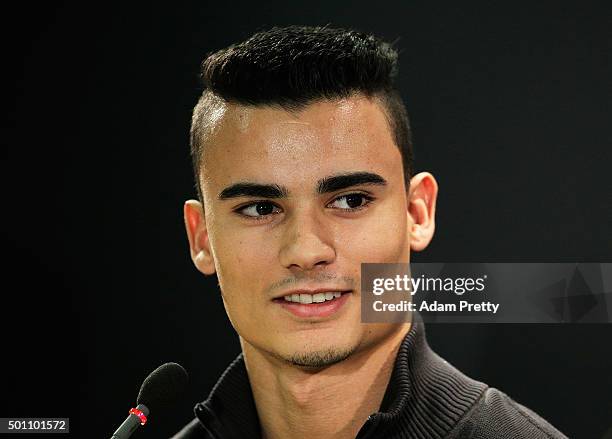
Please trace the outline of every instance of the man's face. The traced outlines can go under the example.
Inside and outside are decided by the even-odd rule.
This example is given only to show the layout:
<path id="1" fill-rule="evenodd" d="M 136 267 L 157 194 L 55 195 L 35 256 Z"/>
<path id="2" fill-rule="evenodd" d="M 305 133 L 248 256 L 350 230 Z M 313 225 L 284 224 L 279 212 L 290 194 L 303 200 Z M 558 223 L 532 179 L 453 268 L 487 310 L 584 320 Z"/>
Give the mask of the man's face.
<path id="1" fill-rule="evenodd" d="M 295 114 L 276 108 L 227 105 L 215 113 L 205 148 L 201 177 L 205 218 L 193 238 L 209 252 L 209 268 L 198 267 L 207 274 L 216 271 L 228 317 L 244 342 L 267 354 L 299 364 L 318 364 L 337 361 L 354 351 L 367 348 L 396 330 L 396 325 L 360 323 L 360 263 L 405 263 L 409 261 L 411 220 L 402 168 L 402 158 L 380 104 L 364 97 L 354 96 L 346 99 L 313 103 Z M 330 302 L 312 305 L 288 302 L 284 297 L 296 290 L 322 290 L 343 292 Z"/>

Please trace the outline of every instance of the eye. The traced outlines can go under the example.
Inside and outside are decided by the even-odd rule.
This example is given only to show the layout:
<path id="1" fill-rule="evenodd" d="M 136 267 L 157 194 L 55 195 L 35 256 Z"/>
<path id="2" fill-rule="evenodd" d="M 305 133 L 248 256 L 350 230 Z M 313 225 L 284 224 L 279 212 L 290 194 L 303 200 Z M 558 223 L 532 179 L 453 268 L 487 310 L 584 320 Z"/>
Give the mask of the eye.
<path id="1" fill-rule="evenodd" d="M 270 217 L 272 215 L 280 213 L 281 209 L 273 203 L 266 201 L 257 201 L 235 209 L 235 212 L 241 216 L 256 220 L 263 220 Z M 329 206 L 335 209 L 352 212 L 360 210 L 370 204 L 374 199 L 372 196 L 359 193 L 353 193 L 337 197 Z"/>
<path id="2" fill-rule="evenodd" d="M 260 202 L 256 202 L 239 208 L 235 211 L 241 215 L 256 219 L 261 219 L 266 217 L 272 214 L 280 213 L 280 209 L 272 203 L 264 201 Z"/>
<path id="3" fill-rule="evenodd" d="M 332 205 L 335 204 L 337 209 L 352 211 L 353 210 L 359 210 L 369 204 L 374 198 L 368 195 L 359 193 L 354 193 L 341 196 L 335 199 Z"/>

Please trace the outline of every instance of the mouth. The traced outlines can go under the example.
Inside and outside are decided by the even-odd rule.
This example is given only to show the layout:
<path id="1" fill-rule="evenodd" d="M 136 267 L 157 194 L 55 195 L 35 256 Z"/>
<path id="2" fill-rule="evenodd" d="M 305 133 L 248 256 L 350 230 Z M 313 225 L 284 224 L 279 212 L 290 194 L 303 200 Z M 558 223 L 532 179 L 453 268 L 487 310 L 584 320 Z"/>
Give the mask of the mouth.
<path id="1" fill-rule="evenodd" d="M 307 293 L 303 292 L 290 294 L 273 299 L 273 302 L 279 305 L 292 314 L 297 317 L 304 318 L 323 318 L 331 316 L 339 312 L 342 307 L 350 298 L 352 291 L 320 291 L 322 292 Z"/>

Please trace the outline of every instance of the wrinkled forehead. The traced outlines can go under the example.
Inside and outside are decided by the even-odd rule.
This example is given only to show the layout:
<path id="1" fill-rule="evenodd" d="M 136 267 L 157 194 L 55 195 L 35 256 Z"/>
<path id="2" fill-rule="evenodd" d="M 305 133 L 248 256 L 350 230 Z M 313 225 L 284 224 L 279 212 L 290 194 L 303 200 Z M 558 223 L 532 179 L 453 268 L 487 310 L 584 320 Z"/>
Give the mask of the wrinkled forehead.
<path id="1" fill-rule="evenodd" d="M 269 106 L 248 106 L 224 103 L 217 105 L 209 113 L 209 130 L 205 142 L 201 163 L 201 181 L 204 194 L 213 191 L 226 184 L 241 181 L 307 186 L 325 176 L 340 172 L 365 171 L 393 173 L 398 170 L 401 178 L 401 155 L 394 141 L 386 115 L 381 104 L 375 99 L 355 96 L 343 99 L 318 101 L 295 111 Z"/>

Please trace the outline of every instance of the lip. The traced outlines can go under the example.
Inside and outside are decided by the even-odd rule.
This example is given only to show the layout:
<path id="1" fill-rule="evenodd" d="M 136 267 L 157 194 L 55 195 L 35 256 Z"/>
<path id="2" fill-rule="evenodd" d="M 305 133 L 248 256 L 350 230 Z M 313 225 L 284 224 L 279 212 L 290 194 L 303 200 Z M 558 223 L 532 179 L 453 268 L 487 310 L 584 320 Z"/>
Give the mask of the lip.
<path id="1" fill-rule="evenodd" d="M 316 290 L 296 290 L 286 293 L 273 301 L 298 318 L 319 319 L 326 318 L 338 313 L 350 298 L 352 290 L 324 289 L 318 289 Z M 318 303 L 303 304 L 284 300 L 284 296 L 291 294 L 311 294 L 324 293 L 327 292 L 342 292 L 341 296 L 332 300 Z"/>
<path id="2" fill-rule="evenodd" d="M 284 299 L 285 296 L 289 296 L 293 294 L 308 294 L 312 295 L 320 293 L 331 292 L 339 292 L 343 293 L 351 291 L 347 289 L 341 289 L 330 287 L 332 288 L 320 288 L 312 290 L 304 289 L 292 290 L 284 293 L 274 298 L 273 300 L 280 299 Z"/>

